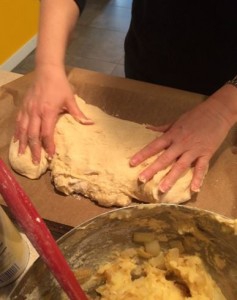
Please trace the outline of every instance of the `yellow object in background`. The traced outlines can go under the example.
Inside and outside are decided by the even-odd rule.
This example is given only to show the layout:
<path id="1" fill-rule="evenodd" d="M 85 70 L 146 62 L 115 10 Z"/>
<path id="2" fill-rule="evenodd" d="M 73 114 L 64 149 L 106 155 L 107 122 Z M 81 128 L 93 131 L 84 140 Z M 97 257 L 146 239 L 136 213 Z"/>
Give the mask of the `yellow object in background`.
<path id="1" fill-rule="evenodd" d="M 36 36 L 38 27 L 39 10 L 40 2 L 39 0 L 0 0 L 0 66 L 9 59 L 22 48 L 27 47 L 27 43 L 28 43 Z M 25 48 L 23 52 L 28 52 Z M 30 53 L 33 49 L 29 49 Z M 29 46 L 28 48 L 33 46 Z"/>

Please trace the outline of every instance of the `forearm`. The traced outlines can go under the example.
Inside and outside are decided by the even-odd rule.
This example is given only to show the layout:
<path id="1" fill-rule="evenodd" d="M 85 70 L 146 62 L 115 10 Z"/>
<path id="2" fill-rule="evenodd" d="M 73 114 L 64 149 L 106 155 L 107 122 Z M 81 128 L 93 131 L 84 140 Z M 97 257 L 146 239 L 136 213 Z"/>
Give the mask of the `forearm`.
<path id="1" fill-rule="evenodd" d="M 40 18 L 39 29 L 39 33 L 36 54 L 36 69 L 43 65 L 62 66 L 64 65 L 64 59 L 69 37 L 76 23 L 77 19 L 79 15 L 79 10 L 77 4 L 72 0 L 41 0 Z"/>

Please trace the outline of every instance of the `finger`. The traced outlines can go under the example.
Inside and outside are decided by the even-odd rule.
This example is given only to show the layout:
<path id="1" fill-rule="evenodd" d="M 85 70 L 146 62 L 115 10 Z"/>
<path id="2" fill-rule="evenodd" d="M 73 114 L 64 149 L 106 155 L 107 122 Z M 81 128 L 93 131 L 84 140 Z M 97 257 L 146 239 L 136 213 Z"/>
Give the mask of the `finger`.
<path id="1" fill-rule="evenodd" d="M 170 171 L 169 172 L 160 183 L 159 186 L 159 190 L 164 193 L 168 191 L 176 182 L 188 169 L 191 165 L 193 161 L 193 157 L 188 153 L 185 153 L 174 163 Z"/>
<path id="2" fill-rule="evenodd" d="M 22 117 L 22 113 L 23 112 L 19 111 L 16 117 L 15 125 L 15 129 L 13 137 L 14 138 L 14 142 L 18 141 L 19 139 L 20 130 L 19 129 L 20 125 L 20 121 Z"/>
<path id="3" fill-rule="evenodd" d="M 34 164 L 39 164 L 41 157 L 41 151 L 40 132 L 40 128 L 41 120 L 39 116 L 35 115 L 30 119 L 28 131 L 28 144 L 30 148 L 32 156 L 32 160 Z"/>
<path id="4" fill-rule="evenodd" d="M 27 114 L 22 114 L 18 122 L 17 123 L 17 137 L 19 140 L 19 146 L 18 153 L 20 154 L 24 154 L 25 150 L 27 146 L 28 141 L 27 132 L 29 122 L 29 118 Z"/>
<path id="5" fill-rule="evenodd" d="M 166 132 L 172 125 L 171 123 L 167 124 L 158 126 L 148 125 L 150 124 L 146 125 L 146 128 L 154 131 L 162 132 Z"/>
<path id="6" fill-rule="evenodd" d="M 169 146 L 171 142 L 170 140 L 166 139 L 164 135 L 163 136 L 152 141 L 151 143 L 147 145 L 133 156 L 131 157 L 130 162 L 130 166 L 132 166 L 134 167 L 138 165 L 142 162 L 151 157 L 157 154 Z"/>
<path id="7" fill-rule="evenodd" d="M 207 173 L 209 165 L 209 162 L 210 158 L 206 156 L 198 159 L 195 165 L 194 169 L 193 178 L 191 184 L 191 190 L 194 192 L 199 192 L 203 182 L 204 178 Z"/>
<path id="8" fill-rule="evenodd" d="M 84 115 L 84 114 L 78 107 L 76 102 L 74 98 L 73 99 L 73 100 L 68 103 L 67 108 L 68 112 L 72 115 L 74 119 L 84 125 L 91 125 L 95 123 L 90 119 Z"/>
<path id="9" fill-rule="evenodd" d="M 16 118 L 15 125 L 15 129 L 13 137 L 14 138 L 14 142 L 17 142 L 15 141 L 19 140 L 20 132 L 19 127 L 20 129 L 20 121 L 22 117 L 22 113 L 23 112 L 19 111 Z"/>
<path id="10" fill-rule="evenodd" d="M 172 146 L 166 150 L 151 164 L 142 172 L 139 175 L 138 179 L 142 182 L 144 183 L 148 181 L 158 172 L 164 169 L 172 164 L 182 153 L 181 148 L 177 146 Z"/>
<path id="11" fill-rule="evenodd" d="M 50 114 L 42 120 L 41 129 L 41 139 L 43 146 L 49 157 L 50 158 L 52 158 L 55 152 L 54 136 L 54 132 L 57 121 L 58 120 L 58 116 L 54 114 Z"/>

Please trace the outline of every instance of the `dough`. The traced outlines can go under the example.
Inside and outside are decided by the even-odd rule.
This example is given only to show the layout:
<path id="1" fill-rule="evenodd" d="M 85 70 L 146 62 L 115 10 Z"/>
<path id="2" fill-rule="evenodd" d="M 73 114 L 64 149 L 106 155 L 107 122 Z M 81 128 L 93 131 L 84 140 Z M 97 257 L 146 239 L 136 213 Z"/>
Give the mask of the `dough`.
<path id="1" fill-rule="evenodd" d="M 27 147 L 25 153 L 20 155 L 18 153 L 19 145 L 19 141 L 15 142 L 13 142 L 13 138 L 10 145 L 9 154 L 9 160 L 11 165 L 15 171 L 31 179 L 36 179 L 40 177 L 41 175 L 45 173 L 48 167 L 48 163 L 44 149 L 42 147 L 41 154 L 41 160 L 39 165 L 36 165 L 32 163 L 31 157 L 31 153 L 29 147 Z"/>
<path id="2" fill-rule="evenodd" d="M 159 181 L 169 172 L 170 167 L 157 173 L 148 183 L 144 184 L 139 183 L 137 179 L 139 173 L 150 163 L 156 158 L 156 156 L 147 160 L 142 164 L 134 168 L 129 167 L 129 158 L 140 149 L 157 137 L 158 133 L 148 129 L 143 125 L 113 117 L 107 114 L 97 107 L 92 105 L 86 104 L 81 98 L 76 97 L 77 102 L 82 111 L 96 123 L 93 125 L 83 125 L 76 121 L 68 114 L 63 115 L 59 120 L 56 126 L 55 135 L 56 152 L 48 167 L 51 171 L 51 176 L 56 188 L 67 195 L 76 193 L 80 193 L 104 206 L 125 206 L 131 203 L 132 198 L 145 202 L 163 202 L 178 203 L 186 201 L 191 198 L 190 188 L 190 184 L 192 177 L 192 169 L 188 170 L 167 193 L 163 194 L 158 191 Z M 34 177 L 32 174 L 34 170 L 35 179 L 39 175 L 34 168 L 33 170 L 30 154 L 28 150 L 25 155 L 19 157 L 13 154 L 16 150 L 13 144 L 10 145 L 10 161 L 13 168 L 18 172 L 30 178 Z M 43 154 L 43 164 L 42 173 L 45 169 L 45 158 Z M 24 159 L 24 163 L 19 162 Z"/>

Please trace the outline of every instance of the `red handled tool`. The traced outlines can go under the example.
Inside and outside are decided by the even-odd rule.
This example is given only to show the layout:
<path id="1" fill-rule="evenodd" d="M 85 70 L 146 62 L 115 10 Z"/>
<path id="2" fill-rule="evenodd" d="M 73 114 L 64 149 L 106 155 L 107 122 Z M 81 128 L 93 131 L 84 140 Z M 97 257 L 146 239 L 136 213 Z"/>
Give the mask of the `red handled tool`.
<path id="1" fill-rule="evenodd" d="M 75 276 L 47 227 L 33 205 L 29 198 L 1 159 L 0 160 L 0 192 L 13 215 L 43 260 L 55 277 L 62 288 L 71 300 L 87 300 L 87 298 L 79 284 Z"/>

